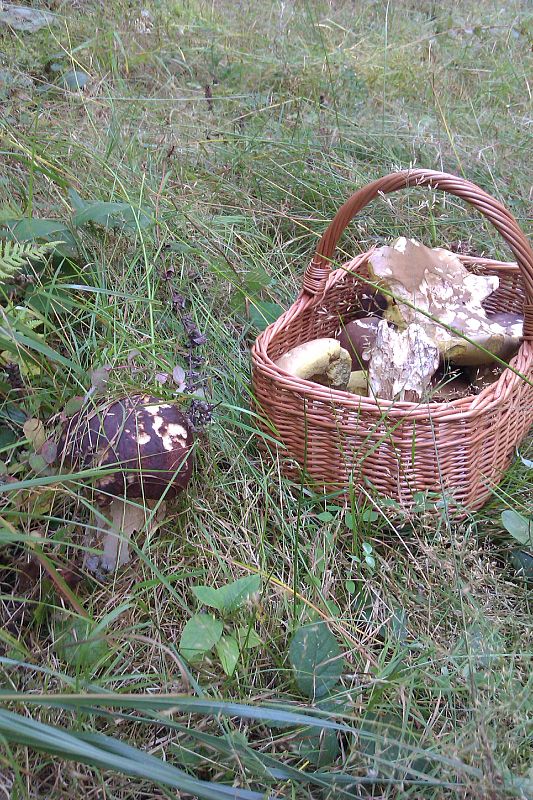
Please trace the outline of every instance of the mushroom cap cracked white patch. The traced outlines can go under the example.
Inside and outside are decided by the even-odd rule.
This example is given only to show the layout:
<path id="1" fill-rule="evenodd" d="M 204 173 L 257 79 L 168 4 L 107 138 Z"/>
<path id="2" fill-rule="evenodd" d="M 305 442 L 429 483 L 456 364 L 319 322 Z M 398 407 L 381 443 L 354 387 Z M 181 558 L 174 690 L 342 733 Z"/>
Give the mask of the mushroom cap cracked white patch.
<path id="1" fill-rule="evenodd" d="M 80 412 L 70 420 L 63 434 L 60 446 L 65 462 L 76 466 L 110 468 L 110 474 L 104 475 L 95 482 L 95 492 L 101 491 L 100 503 L 110 502 L 113 496 L 144 499 L 172 498 L 187 485 L 191 477 L 193 464 L 192 451 L 194 438 L 192 428 L 186 416 L 177 405 L 144 395 L 133 395 L 110 402 L 100 408 Z"/>

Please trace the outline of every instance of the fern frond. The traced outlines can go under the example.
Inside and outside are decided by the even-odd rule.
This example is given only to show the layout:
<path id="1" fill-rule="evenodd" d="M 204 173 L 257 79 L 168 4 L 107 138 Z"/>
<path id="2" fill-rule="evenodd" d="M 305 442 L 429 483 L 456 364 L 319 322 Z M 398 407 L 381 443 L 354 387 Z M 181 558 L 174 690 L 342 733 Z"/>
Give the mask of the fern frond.
<path id="1" fill-rule="evenodd" d="M 4 281 L 15 276 L 29 261 L 36 260 L 42 260 L 53 248 L 58 243 L 47 243 L 38 245 L 32 242 L 5 241 L 0 243 L 0 281 Z"/>

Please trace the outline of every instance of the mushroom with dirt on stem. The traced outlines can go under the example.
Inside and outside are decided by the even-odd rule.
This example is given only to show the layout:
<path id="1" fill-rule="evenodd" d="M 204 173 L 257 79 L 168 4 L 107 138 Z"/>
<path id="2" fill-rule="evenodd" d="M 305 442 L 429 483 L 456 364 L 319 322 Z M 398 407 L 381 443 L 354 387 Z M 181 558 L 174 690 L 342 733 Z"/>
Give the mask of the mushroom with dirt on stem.
<path id="1" fill-rule="evenodd" d="M 431 380 L 439 365 L 439 351 L 435 342 L 429 337 L 421 326 L 415 323 L 410 324 L 405 330 L 398 330 L 382 319 L 378 324 L 376 338 L 369 366 L 369 387 L 374 396 L 383 399 L 417 402 L 424 398 L 427 393 Z"/>
<path id="2" fill-rule="evenodd" d="M 64 464 L 77 469 L 103 468 L 105 473 L 97 478 L 93 487 L 97 510 L 105 516 L 103 550 L 100 556 L 89 556 L 86 560 L 87 569 L 96 573 L 109 572 L 129 561 L 128 541 L 133 532 L 152 528 L 164 511 L 164 501 L 172 499 L 188 485 L 192 473 L 194 436 L 192 426 L 186 414 L 176 404 L 148 395 L 135 394 L 96 405 L 87 406 L 68 420 L 62 432 L 59 445 L 59 454 Z"/>

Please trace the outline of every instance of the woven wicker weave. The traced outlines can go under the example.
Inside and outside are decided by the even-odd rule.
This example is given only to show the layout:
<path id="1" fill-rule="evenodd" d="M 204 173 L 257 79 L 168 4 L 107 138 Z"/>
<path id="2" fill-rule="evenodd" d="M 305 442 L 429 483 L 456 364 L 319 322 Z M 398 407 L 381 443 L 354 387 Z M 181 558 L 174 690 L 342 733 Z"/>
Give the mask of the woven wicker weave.
<path id="1" fill-rule="evenodd" d="M 317 488 L 329 492 L 364 487 L 399 501 L 406 510 L 412 506 L 414 492 L 445 493 L 452 507 L 464 511 L 481 507 L 511 462 L 515 448 L 525 437 L 533 421 L 533 251 L 514 218 L 499 202 L 472 183 L 449 174 L 417 169 L 390 174 L 357 191 L 339 210 L 320 241 L 314 257 L 305 274 L 303 288 L 295 303 L 257 338 L 252 351 L 254 396 L 263 431 L 277 440 L 285 474 L 293 476 L 302 470 Z M 318 337 L 333 336 L 339 331 L 341 317 L 346 320 L 359 307 L 360 297 L 366 288 L 368 251 L 332 272 L 330 265 L 339 237 L 351 219 L 377 195 L 412 186 L 427 186 L 449 192 L 467 201 L 488 218 L 505 239 L 516 257 L 516 264 L 459 256 L 467 267 L 500 277 L 500 288 L 486 301 L 487 310 L 525 313 L 523 344 L 510 366 L 497 381 L 479 394 L 446 403 L 408 403 L 355 396 L 294 377 L 275 366 L 275 360 L 294 346 Z"/>

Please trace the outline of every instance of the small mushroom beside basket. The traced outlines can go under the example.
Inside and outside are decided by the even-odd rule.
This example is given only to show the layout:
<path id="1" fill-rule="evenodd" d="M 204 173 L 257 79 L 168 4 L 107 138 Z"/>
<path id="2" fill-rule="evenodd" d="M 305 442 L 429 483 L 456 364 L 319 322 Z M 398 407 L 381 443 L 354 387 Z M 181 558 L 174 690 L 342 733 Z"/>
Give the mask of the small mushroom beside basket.
<path id="1" fill-rule="evenodd" d="M 85 408 L 69 419 L 63 430 L 59 445 L 59 456 L 65 465 L 79 470 L 96 468 L 103 473 L 96 477 L 92 490 L 92 497 L 100 517 L 98 525 L 102 535 L 103 553 L 86 557 L 86 567 L 97 574 L 109 572 L 129 561 L 128 541 L 134 532 L 153 528 L 165 510 L 165 503 L 175 498 L 187 485 L 191 477 L 193 464 L 193 433 L 188 418 L 176 405 L 149 395 L 135 394 Z"/>

